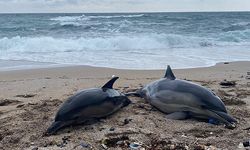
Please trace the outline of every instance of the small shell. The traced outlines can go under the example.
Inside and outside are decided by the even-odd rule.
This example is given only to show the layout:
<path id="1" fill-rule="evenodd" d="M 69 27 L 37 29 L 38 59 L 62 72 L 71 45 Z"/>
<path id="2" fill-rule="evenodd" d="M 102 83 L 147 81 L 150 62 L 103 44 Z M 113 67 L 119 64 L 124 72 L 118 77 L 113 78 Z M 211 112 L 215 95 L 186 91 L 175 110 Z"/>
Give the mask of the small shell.
<path id="1" fill-rule="evenodd" d="M 136 149 L 135 150 L 140 148 L 142 146 L 138 143 L 132 143 L 128 146 L 132 149 Z"/>

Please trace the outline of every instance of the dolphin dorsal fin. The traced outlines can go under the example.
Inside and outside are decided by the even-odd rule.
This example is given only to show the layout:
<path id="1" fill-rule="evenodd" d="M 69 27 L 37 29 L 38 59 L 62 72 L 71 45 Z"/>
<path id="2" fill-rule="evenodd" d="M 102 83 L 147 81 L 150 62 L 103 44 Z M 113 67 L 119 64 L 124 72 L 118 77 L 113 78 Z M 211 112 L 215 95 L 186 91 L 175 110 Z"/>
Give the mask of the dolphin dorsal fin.
<path id="1" fill-rule="evenodd" d="M 107 88 L 112 89 L 113 87 L 114 82 L 120 77 L 114 77 L 106 83 L 102 88 Z"/>
<path id="2" fill-rule="evenodd" d="M 167 68 L 164 78 L 166 78 L 171 80 L 175 80 L 176 78 L 172 71 L 171 67 L 168 65 Z"/>

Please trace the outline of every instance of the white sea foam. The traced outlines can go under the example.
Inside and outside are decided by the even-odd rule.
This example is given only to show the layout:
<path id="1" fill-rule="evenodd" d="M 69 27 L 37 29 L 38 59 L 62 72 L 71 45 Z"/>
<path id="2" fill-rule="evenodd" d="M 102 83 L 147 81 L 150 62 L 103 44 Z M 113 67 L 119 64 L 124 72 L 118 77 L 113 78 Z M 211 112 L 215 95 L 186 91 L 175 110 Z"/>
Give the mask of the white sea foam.
<path id="1" fill-rule="evenodd" d="M 142 17 L 145 15 L 143 14 L 135 14 L 131 15 L 114 15 L 110 16 L 106 15 L 105 16 L 101 15 L 95 16 L 86 16 L 89 18 L 104 18 L 108 19 L 113 18 L 133 18 Z"/>
<path id="2" fill-rule="evenodd" d="M 217 41 L 214 39 L 207 39 L 196 37 L 187 37 L 179 35 L 162 34 L 141 35 L 138 34 L 134 35 L 123 35 L 108 37 L 89 37 L 69 38 L 39 37 L 21 37 L 17 36 L 12 38 L 0 38 L 0 53 L 1 51 L 0 59 L 7 60 L 23 60 L 45 62 L 51 62 L 65 64 L 79 64 L 108 67 L 138 69 L 161 69 L 165 68 L 166 64 L 170 64 L 176 68 L 196 67 L 212 65 L 218 62 L 225 61 L 248 60 L 250 59 L 249 42 L 245 42 L 245 45 L 237 42 L 233 42 Z"/>
<path id="3" fill-rule="evenodd" d="M 87 16 L 83 15 L 77 16 L 63 16 L 55 17 L 50 19 L 51 21 L 55 21 L 52 25 L 56 24 L 60 24 L 62 26 L 72 25 L 73 26 L 83 26 L 87 24 L 94 25 L 99 24 L 103 24 L 99 22 L 95 22 L 95 21 L 90 23 L 91 19 L 104 19 L 119 18 L 123 18 L 126 20 L 122 20 L 113 22 L 106 22 L 107 25 L 107 23 L 114 24 L 121 24 L 125 22 L 129 23 L 129 21 L 125 19 L 128 18 L 132 18 L 141 17 L 145 15 L 143 14 L 136 14 L 132 15 L 127 14 L 129 15 L 95 15 L 97 16 L 91 15 Z"/>
<path id="4" fill-rule="evenodd" d="M 131 18 L 142 17 L 145 15 L 143 14 L 130 14 L 126 15 L 86 15 L 70 16 L 61 16 L 52 18 L 49 20 L 58 21 L 63 21 L 61 22 L 70 21 L 83 21 L 93 19 L 97 19 L 101 18 L 105 19 L 116 18 Z"/>
<path id="5" fill-rule="evenodd" d="M 85 15 L 81 15 L 79 16 L 61 16 L 52 18 L 49 20 L 56 21 L 60 21 L 64 22 L 69 21 L 77 21 L 84 20 L 88 20 L 88 19 Z"/>
<path id="6" fill-rule="evenodd" d="M 0 51 L 5 52 L 18 51 L 30 53 L 55 52 L 82 51 L 90 50 L 93 51 L 116 51 L 139 50 L 143 50 L 140 52 L 144 53 L 144 50 L 170 49 L 173 48 L 191 48 L 208 47 L 214 45 L 213 41 L 196 37 L 186 37 L 181 35 L 167 34 L 169 35 L 161 34 L 146 34 L 148 35 L 143 34 L 129 35 L 123 34 L 125 35 L 108 36 L 100 37 L 102 36 L 94 37 L 89 36 L 83 37 L 73 38 L 66 38 L 42 37 L 22 37 L 18 36 L 10 38 L 5 37 L 5 38 L 0 39 Z"/>

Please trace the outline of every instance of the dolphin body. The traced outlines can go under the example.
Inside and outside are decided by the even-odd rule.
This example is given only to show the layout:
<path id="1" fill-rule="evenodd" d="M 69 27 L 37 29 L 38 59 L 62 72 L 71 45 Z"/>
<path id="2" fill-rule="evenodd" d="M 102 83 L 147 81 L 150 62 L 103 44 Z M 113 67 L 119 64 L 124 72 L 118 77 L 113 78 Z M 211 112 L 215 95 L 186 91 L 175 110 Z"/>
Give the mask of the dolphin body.
<path id="1" fill-rule="evenodd" d="M 63 104 L 58 111 L 55 117 L 55 119 L 51 126 L 48 128 L 45 134 L 48 135 L 54 134 L 60 129 L 67 126 L 71 125 L 84 123 L 90 121 L 92 121 L 97 119 L 106 117 L 116 112 L 121 108 L 126 106 L 130 104 L 131 102 L 126 96 L 120 93 L 112 88 L 113 84 L 118 78 L 119 77 L 114 77 L 109 81 L 101 88 L 94 88 L 83 90 L 68 98 Z"/>
<path id="2" fill-rule="evenodd" d="M 206 119 L 215 121 L 221 123 L 225 124 L 229 128 L 235 128 L 235 124 L 236 120 L 228 114 L 224 104 L 218 96 L 217 96 L 211 91 L 197 84 L 183 80 L 177 79 L 176 78 L 171 69 L 168 65 L 164 78 L 151 82 L 141 89 L 134 95 L 138 95 L 145 99 L 152 105 L 162 112 L 168 114 L 166 118 L 179 120 L 192 117 L 202 119 Z"/>

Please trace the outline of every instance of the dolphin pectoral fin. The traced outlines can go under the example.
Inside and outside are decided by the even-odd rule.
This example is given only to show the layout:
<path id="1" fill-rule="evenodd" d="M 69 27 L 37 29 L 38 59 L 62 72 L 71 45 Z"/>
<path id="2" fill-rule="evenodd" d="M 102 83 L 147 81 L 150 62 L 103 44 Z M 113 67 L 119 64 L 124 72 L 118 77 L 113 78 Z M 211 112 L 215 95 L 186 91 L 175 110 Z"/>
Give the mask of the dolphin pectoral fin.
<path id="1" fill-rule="evenodd" d="M 114 82 L 120 77 L 114 77 L 106 83 L 102 88 L 105 88 L 112 89 L 113 87 Z"/>
<path id="2" fill-rule="evenodd" d="M 171 113 L 167 115 L 166 116 L 167 119 L 179 120 L 183 120 L 187 118 L 188 118 L 188 114 L 185 112 L 173 112 L 175 113 Z"/>
<path id="3" fill-rule="evenodd" d="M 166 72 L 164 76 L 164 78 L 170 79 L 171 80 L 175 80 L 176 78 L 172 71 L 171 67 L 168 65 L 167 68 Z"/>

